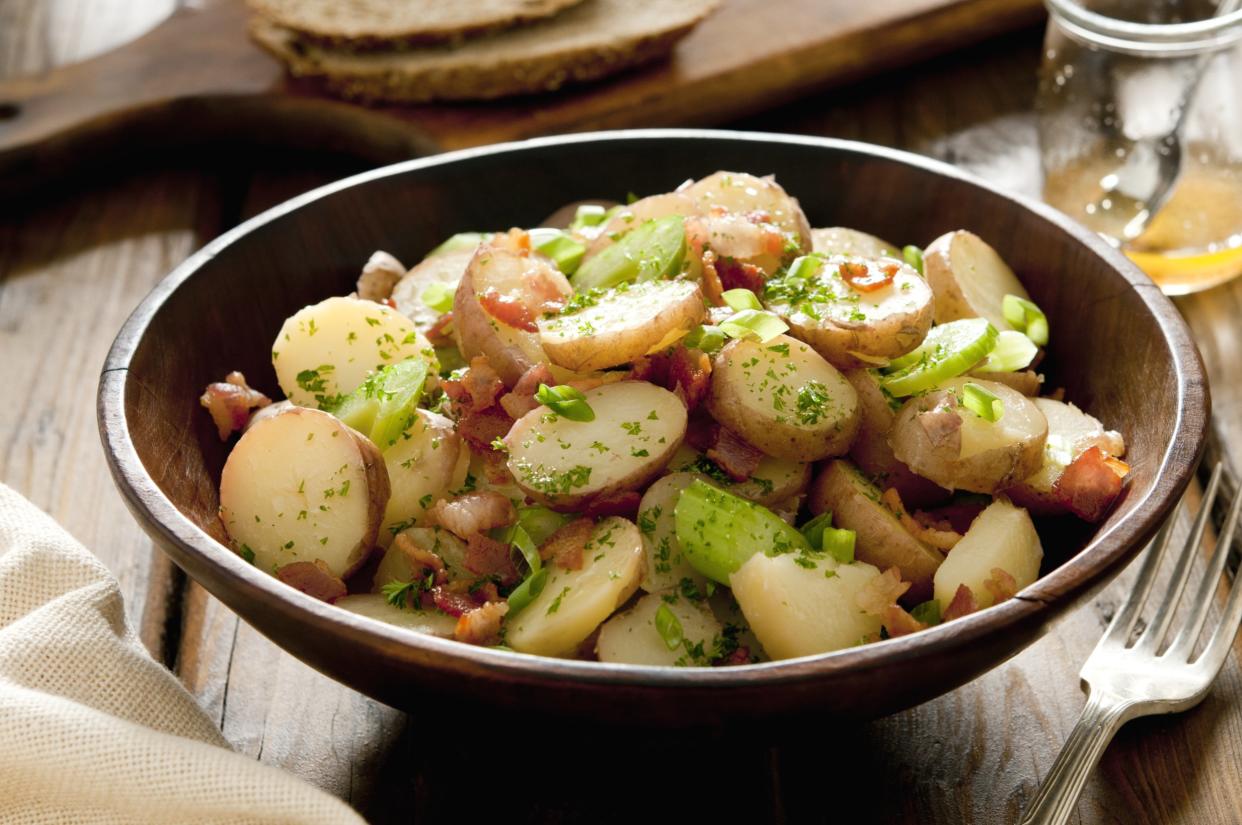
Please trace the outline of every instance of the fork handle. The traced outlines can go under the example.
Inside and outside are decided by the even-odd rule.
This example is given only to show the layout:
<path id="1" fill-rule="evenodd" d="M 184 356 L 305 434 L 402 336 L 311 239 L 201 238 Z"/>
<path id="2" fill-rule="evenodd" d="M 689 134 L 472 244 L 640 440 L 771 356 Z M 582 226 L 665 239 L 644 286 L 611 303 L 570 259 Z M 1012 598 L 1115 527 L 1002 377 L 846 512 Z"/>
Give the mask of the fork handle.
<path id="1" fill-rule="evenodd" d="M 1118 729 L 1130 718 L 1131 702 L 1102 691 L 1091 690 L 1086 704 L 1075 726 L 1019 825 L 1064 825 L 1075 811 L 1080 796 L 1088 778 Z"/>

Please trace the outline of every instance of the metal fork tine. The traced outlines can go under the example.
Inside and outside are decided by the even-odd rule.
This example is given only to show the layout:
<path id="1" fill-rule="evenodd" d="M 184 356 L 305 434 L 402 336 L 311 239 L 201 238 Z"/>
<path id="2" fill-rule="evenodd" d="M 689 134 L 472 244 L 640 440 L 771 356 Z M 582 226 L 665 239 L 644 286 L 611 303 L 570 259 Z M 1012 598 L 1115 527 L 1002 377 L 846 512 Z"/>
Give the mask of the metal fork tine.
<path id="1" fill-rule="evenodd" d="M 1124 645 L 1151 590 L 1162 559 L 1170 540 L 1173 525 L 1180 515 L 1184 500 L 1179 500 L 1171 515 L 1158 532 L 1146 551 L 1146 555 L 1133 589 L 1125 601 L 1117 611 L 1097 646 L 1097 649 L 1116 642 Z"/>
<path id="2" fill-rule="evenodd" d="M 1204 494 L 1190 534 L 1177 557 L 1169 588 L 1163 601 L 1157 608 L 1152 622 L 1135 645 L 1136 650 L 1143 653 L 1155 653 L 1163 641 L 1174 618 L 1194 560 L 1210 518 L 1212 507 L 1219 488 L 1223 465 L 1218 463 L 1214 469 L 1207 488 Z"/>
<path id="3" fill-rule="evenodd" d="M 1194 612 L 1189 622 L 1180 630 L 1165 655 L 1171 659 L 1182 661 L 1188 660 L 1204 626 L 1222 573 L 1226 565 L 1242 509 L 1242 493 L 1235 495 L 1217 540 L 1217 545 L 1203 579 L 1194 598 Z"/>
<path id="4" fill-rule="evenodd" d="M 1194 666 L 1211 681 L 1220 670 L 1230 650 L 1242 619 L 1242 575 L 1235 575 L 1223 617 Z"/>

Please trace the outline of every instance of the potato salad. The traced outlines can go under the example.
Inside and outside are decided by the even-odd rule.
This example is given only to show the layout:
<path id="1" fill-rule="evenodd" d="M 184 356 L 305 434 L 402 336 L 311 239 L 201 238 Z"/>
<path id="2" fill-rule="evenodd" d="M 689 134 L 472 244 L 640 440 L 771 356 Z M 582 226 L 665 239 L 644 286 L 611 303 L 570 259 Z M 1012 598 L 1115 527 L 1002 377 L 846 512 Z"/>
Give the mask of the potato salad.
<path id="1" fill-rule="evenodd" d="M 1053 329 L 1013 271 L 989 244 L 966 229 L 947 233 L 920 249 L 844 227 L 813 228 L 797 202 L 773 178 L 723 171 L 647 198 L 568 205 L 534 228 L 456 234 L 410 268 L 382 250 L 364 263 L 353 294 L 328 297 L 289 316 L 271 344 L 271 364 L 284 400 L 274 402 L 234 372 L 201 397 L 223 440 L 235 439 L 219 482 L 219 514 L 235 553 L 288 585 L 341 608 L 418 632 L 524 653 L 653 666 L 729 666 L 818 654 L 920 631 L 1010 599 L 1040 575 L 1043 552 L 1036 519 L 1071 516 L 1095 523 L 1106 517 L 1125 485 L 1124 439 L 1044 382 L 1038 368 Z"/>

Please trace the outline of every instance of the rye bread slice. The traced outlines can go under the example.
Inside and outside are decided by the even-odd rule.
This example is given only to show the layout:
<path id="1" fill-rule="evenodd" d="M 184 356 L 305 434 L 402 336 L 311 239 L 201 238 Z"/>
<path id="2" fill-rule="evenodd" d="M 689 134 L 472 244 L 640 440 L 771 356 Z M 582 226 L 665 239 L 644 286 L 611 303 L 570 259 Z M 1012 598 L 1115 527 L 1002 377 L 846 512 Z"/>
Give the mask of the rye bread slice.
<path id="1" fill-rule="evenodd" d="M 361 51 L 448 42 L 550 17 L 583 0 L 246 0 L 251 9 L 270 22 L 293 31 L 303 40 L 336 48 Z"/>
<path id="2" fill-rule="evenodd" d="M 464 42 L 456 47 L 438 46 L 407 50 L 361 53 L 332 50 L 301 39 L 292 31 L 257 17 L 251 21 L 251 34 L 257 42 L 286 63 L 292 75 L 317 78 L 334 94 L 372 102 L 422 103 L 437 100 L 489 99 L 512 95 L 555 90 L 568 83 L 594 80 L 666 54 L 673 45 L 718 5 L 718 0 L 587 0 L 544 22 Z"/>

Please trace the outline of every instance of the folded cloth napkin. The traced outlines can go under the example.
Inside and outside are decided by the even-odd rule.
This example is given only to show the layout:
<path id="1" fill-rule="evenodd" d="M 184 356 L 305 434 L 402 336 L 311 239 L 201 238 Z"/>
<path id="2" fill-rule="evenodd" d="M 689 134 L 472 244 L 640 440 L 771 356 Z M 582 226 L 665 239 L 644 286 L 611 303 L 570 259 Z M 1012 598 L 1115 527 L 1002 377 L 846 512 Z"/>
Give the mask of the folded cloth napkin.
<path id="1" fill-rule="evenodd" d="M 12 490 L 0 483 L 0 823 L 362 823 L 345 803 L 285 773 L 234 752 L 177 678 L 149 657 L 127 623 L 117 579 L 93 556 L 48 517 Z"/>

